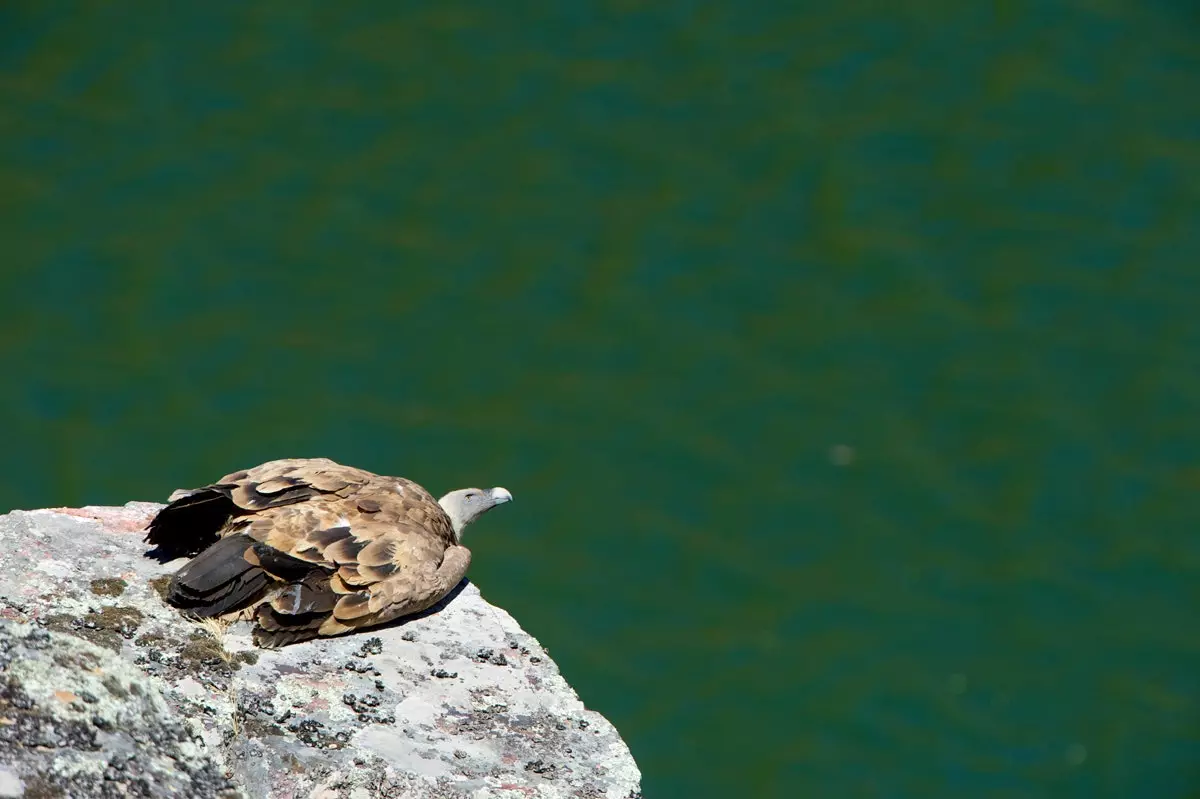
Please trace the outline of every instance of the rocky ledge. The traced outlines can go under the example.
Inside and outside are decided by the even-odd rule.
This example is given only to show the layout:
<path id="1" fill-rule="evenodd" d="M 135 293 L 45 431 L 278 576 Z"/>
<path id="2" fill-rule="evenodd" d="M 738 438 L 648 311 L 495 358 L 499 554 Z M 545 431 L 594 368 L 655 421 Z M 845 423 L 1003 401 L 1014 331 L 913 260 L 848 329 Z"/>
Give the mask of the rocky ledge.
<path id="1" fill-rule="evenodd" d="M 183 560 L 162 565 L 146 556 L 141 531 L 159 505 L 131 502 L 123 507 L 15 511 L 0 517 L 0 797 L 295 797 L 367 799 L 378 797 L 640 797 L 640 773 L 624 742 L 608 720 L 584 707 L 544 649 L 504 611 L 488 604 L 467 580 L 442 604 L 416 619 L 351 636 L 262 651 L 252 645 L 248 626 L 186 621 L 160 598 L 166 582 Z"/>

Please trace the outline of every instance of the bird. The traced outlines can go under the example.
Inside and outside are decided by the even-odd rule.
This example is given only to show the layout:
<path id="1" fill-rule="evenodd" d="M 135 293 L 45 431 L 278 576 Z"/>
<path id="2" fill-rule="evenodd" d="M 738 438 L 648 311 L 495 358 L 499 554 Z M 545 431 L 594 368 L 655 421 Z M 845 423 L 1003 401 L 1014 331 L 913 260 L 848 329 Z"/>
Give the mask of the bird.
<path id="1" fill-rule="evenodd" d="M 505 487 L 456 489 L 436 500 L 425 488 L 406 478 L 380 475 L 325 458 L 277 459 L 229 474 L 212 484 L 174 492 L 148 524 L 145 540 L 162 560 L 191 557 L 170 579 L 165 599 L 191 617 L 248 617 L 254 621 L 253 640 L 261 648 L 275 648 L 315 638 L 347 634 L 426 610 L 448 595 L 464 577 L 472 555 L 461 543 L 464 529 L 493 507 L 513 500 Z"/>

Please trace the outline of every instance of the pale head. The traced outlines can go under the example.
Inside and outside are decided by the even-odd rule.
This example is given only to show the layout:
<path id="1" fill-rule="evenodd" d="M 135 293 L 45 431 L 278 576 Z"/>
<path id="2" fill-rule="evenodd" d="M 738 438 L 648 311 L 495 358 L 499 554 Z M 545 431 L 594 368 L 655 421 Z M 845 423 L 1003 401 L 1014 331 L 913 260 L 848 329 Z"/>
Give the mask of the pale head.
<path id="1" fill-rule="evenodd" d="M 466 488 L 449 492 L 438 501 L 440 505 L 452 521 L 455 537 L 460 540 L 464 529 L 470 524 L 493 507 L 512 500 L 512 494 L 504 487 L 495 487 L 490 489 Z"/>

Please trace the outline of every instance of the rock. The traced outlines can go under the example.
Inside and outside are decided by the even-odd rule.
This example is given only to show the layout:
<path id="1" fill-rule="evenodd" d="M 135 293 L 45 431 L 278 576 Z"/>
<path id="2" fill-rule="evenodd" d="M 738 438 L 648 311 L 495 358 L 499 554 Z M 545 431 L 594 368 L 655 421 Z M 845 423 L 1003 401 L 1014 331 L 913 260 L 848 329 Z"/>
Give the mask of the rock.
<path id="1" fill-rule="evenodd" d="M 206 799 L 239 795 L 233 784 L 224 774 L 224 767 L 204 750 L 140 669 L 108 651 L 73 636 L 51 632 L 35 626 L 1 622 L 0 627 L 0 753 L 0 796 L 51 796 L 106 797 L 179 795 Z M 5 773 L 11 788 L 4 791 Z"/>
<path id="2" fill-rule="evenodd" d="M 182 560 L 163 565 L 145 557 L 141 531 L 159 505 L 132 502 L 123 507 L 17 511 L 0 517 L 0 796 L 26 796 L 337 797 L 638 797 L 640 772 L 616 730 L 599 714 L 586 710 L 542 647 L 505 612 L 486 603 L 467 580 L 445 601 L 417 619 L 346 637 L 312 641 L 272 651 L 253 648 L 248 624 L 195 623 L 162 602 L 160 591 Z"/>

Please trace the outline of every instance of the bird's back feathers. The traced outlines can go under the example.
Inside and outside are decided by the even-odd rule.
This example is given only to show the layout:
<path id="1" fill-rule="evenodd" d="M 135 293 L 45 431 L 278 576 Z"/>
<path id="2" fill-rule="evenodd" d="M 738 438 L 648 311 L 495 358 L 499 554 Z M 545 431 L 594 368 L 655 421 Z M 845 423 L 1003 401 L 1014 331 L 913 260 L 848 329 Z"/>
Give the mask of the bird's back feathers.
<path id="1" fill-rule="evenodd" d="M 405 478 L 385 477 L 321 458 L 274 461 L 228 475 L 211 485 L 181 493 L 150 522 L 146 540 L 169 555 L 196 555 L 172 579 L 167 600 L 197 616 L 217 616 L 254 607 L 256 641 L 262 646 L 277 646 L 321 635 L 338 634 L 424 610 L 454 588 L 465 572 L 470 552 L 457 545 L 451 521 L 432 494 Z"/>

